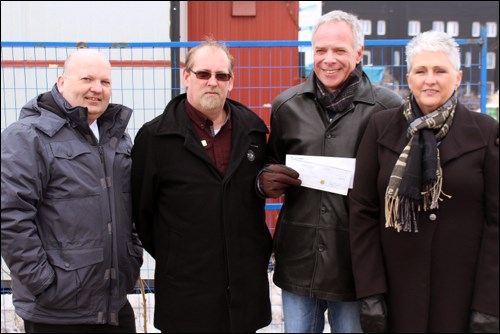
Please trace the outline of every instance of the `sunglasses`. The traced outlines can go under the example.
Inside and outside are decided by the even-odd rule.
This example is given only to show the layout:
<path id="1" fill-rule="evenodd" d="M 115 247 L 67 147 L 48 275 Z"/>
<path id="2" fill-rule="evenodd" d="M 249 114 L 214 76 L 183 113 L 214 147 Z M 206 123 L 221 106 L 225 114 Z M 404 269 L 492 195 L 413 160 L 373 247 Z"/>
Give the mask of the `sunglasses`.
<path id="1" fill-rule="evenodd" d="M 213 73 L 206 71 L 197 71 L 197 72 L 190 70 L 190 72 L 194 73 L 197 79 L 204 80 L 208 80 L 212 77 L 212 73 L 214 75 L 217 81 L 228 82 L 231 78 L 231 74 L 227 73 Z"/>

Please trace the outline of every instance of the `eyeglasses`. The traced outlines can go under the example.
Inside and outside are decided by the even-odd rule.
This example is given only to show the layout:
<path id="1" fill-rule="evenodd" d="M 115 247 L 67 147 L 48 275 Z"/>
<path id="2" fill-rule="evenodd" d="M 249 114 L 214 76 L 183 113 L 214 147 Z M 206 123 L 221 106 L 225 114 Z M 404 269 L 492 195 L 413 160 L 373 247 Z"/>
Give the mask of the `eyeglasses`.
<path id="1" fill-rule="evenodd" d="M 212 73 L 214 75 L 217 81 L 228 82 L 231 78 L 231 74 L 229 73 L 213 73 L 206 71 L 197 71 L 197 72 L 190 70 L 190 72 L 194 73 L 197 78 L 197 79 L 204 80 L 208 80 L 212 77 Z"/>

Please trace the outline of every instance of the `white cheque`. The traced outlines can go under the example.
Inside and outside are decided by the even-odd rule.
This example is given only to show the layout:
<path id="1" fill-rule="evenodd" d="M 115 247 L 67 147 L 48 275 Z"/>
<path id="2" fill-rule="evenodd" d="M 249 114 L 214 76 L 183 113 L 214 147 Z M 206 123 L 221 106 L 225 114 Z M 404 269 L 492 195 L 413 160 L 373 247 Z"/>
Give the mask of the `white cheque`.
<path id="1" fill-rule="evenodd" d="M 301 186 L 307 187 L 319 190 L 336 193 L 343 195 L 347 195 L 349 188 L 352 188 L 355 168 L 355 158 L 343 158 L 319 156 L 295 155 L 286 155 L 286 165 L 300 173 L 299 178 L 302 182 Z"/>

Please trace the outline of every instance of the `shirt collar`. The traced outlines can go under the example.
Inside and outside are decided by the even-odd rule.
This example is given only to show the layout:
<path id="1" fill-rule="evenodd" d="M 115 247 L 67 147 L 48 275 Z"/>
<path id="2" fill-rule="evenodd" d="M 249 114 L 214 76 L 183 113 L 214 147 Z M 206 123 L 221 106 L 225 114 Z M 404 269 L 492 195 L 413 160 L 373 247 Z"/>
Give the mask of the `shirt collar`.
<path id="1" fill-rule="evenodd" d="M 187 99 L 185 101 L 185 107 L 188 115 L 192 122 L 193 122 L 198 126 L 202 128 L 206 127 L 210 128 L 213 126 L 213 122 L 204 114 L 198 110 L 189 103 Z M 224 109 L 226 112 L 226 117 L 223 124 L 222 123 L 221 130 L 230 121 L 231 115 L 231 109 L 228 103 L 224 103 Z"/>

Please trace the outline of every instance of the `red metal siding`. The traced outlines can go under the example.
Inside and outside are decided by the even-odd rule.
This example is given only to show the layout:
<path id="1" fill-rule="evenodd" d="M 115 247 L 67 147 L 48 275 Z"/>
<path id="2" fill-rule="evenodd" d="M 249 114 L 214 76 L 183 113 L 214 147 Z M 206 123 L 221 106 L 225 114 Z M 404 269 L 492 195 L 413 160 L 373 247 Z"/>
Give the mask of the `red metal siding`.
<path id="1" fill-rule="evenodd" d="M 299 12 L 298 1 L 256 1 L 256 16 L 232 16 L 233 1 L 188 1 L 188 37 L 189 41 L 196 41 L 203 40 L 205 36 L 211 35 L 216 39 L 222 41 L 265 40 L 297 40 L 298 36 L 298 18 Z"/>
<path id="2" fill-rule="evenodd" d="M 202 41 L 206 36 L 210 36 L 219 41 L 248 41 L 271 40 L 298 40 L 298 1 L 255 1 L 256 16 L 233 16 L 233 1 L 188 1 L 188 41 Z M 283 90 L 284 83 L 294 85 L 300 82 L 298 70 L 299 57 L 297 48 L 274 48 L 270 49 L 256 48 L 232 48 L 231 52 L 235 58 L 235 85 L 230 97 L 244 104 L 249 106 L 263 118 L 269 126 L 269 108 L 265 107 Z M 255 67 L 251 72 L 249 66 Z M 297 70 L 290 71 L 292 67 Z M 256 71 L 256 67 L 262 70 Z"/>
<path id="3" fill-rule="evenodd" d="M 250 41 L 279 40 L 298 40 L 298 25 L 299 5 L 298 1 L 256 1 L 255 5 L 247 2 L 243 7 L 235 8 L 246 16 L 233 16 L 233 1 L 188 1 L 188 41 L 200 41 L 209 36 L 219 41 Z M 235 59 L 235 78 L 234 87 L 230 97 L 248 106 L 262 118 L 269 127 L 270 115 L 270 105 L 273 99 L 284 90 L 301 82 L 298 69 L 299 61 L 298 48 L 285 47 L 275 48 L 235 48 L 229 49 Z M 278 211 L 267 211 L 266 220 L 273 236 L 276 222 L 278 215 Z M 280 202 L 279 198 L 267 202 Z"/>

